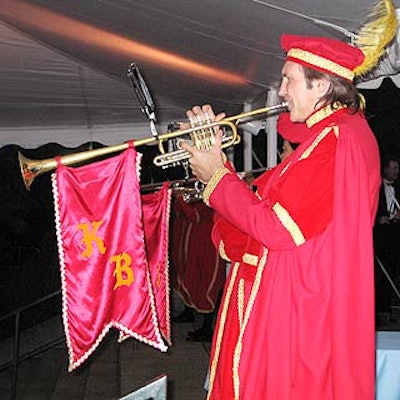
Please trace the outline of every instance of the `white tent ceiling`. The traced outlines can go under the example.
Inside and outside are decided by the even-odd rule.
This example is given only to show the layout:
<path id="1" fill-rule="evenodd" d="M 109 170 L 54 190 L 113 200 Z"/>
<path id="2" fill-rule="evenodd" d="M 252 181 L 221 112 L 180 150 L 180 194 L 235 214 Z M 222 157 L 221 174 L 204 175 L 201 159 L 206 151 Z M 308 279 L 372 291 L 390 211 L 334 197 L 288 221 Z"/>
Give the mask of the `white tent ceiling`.
<path id="1" fill-rule="evenodd" d="M 112 144 L 149 135 L 148 123 L 141 111 L 126 74 L 129 64 L 134 60 L 145 77 L 156 103 L 160 133 L 169 122 L 183 118 L 185 109 L 194 104 L 209 102 L 230 114 L 240 112 L 246 101 L 260 102 L 265 99 L 267 89 L 278 85 L 283 57 L 279 44 L 280 34 L 287 33 L 328 36 L 344 39 L 343 34 L 333 28 L 315 23 L 312 18 L 339 26 L 355 32 L 365 20 L 376 0 L 313 0 L 166 0 L 1 0 L 0 8 L 0 145 L 17 144 L 27 148 L 53 142 L 72 147 L 91 141 Z"/>

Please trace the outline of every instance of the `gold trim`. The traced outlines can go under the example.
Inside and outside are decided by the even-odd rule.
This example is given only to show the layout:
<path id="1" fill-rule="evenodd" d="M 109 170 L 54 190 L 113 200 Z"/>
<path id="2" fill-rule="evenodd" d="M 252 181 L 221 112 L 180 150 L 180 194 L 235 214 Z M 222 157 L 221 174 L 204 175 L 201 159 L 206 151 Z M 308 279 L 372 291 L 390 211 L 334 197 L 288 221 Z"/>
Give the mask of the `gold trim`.
<path id="1" fill-rule="evenodd" d="M 299 227 L 293 219 L 287 210 L 277 201 L 272 208 L 275 213 L 282 224 L 287 230 L 290 234 L 295 244 L 299 246 L 305 243 L 305 238 Z"/>
<path id="2" fill-rule="evenodd" d="M 339 136 L 339 128 L 336 124 L 332 126 L 327 126 L 314 140 L 307 148 L 300 157 L 299 160 L 304 160 L 304 159 L 309 157 L 310 155 L 314 150 L 328 134 L 332 131 L 336 137 L 336 140 Z"/>
<path id="3" fill-rule="evenodd" d="M 344 108 L 346 108 L 345 107 L 337 102 L 331 105 L 328 105 L 314 113 L 306 120 L 306 124 L 308 128 L 310 128 L 314 125 L 320 122 L 328 117 L 332 115 L 336 112 Z"/>
<path id="4" fill-rule="evenodd" d="M 234 351 L 233 368 L 234 394 L 235 395 L 234 399 L 239 400 L 240 394 L 240 386 L 239 365 L 242 351 L 243 347 L 243 338 L 256 298 L 256 296 L 258 293 L 261 282 L 262 275 L 264 271 L 267 260 L 268 249 L 264 248 L 262 257 L 258 266 L 257 271 L 253 285 L 251 291 L 248 303 L 245 309 L 244 317 L 240 329 L 238 340 Z"/>
<path id="5" fill-rule="evenodd" d="M 219 243 L 218 249 L 219 255 L 220 253 L 221 258 L 229 262 L 231 261 L 225 251 L 224 242 L 221 240 Z"/>
<path id="6" fill-rule="evenodd" d="M 245 293 L 244 280 L 242 277 L 239 281 L 238 292 L 238 315 L 239 325 L 240 329 L 241 329 L 243 325 L 244 311 Z"/>
<path id="7" fill-rule="evenodd" d="M 291 162 L 290 160 L 287 164 L 282 170 L 279 175 L 280 177 L 283 176 L 283 175 L 287 170 L 291 164 Z"/>
<path id="8" fill-rule="evenodd" d="M 294 58 L 307 63 L 315 66 L 339 76 L 348 80 L 353 81 L 355 75 L 353 71 L 335 62 L 328 59 L 302 49 L 296 48 L 292 48 L 287 52 L 288 57 Z"/>
<path id="9" fill-rule="evenodd" d="M 259 260 L 258 256 L 252 254 L 246 253 L 244 253 L 242 257 L 242 261 L 247 264 L 254 266 L 257 266 L 258 264 L 258 260 Z"/>
<path id="10" fill-rule="evenodd" d="M 225 175 L 230 173 L 230 171 L 225 167 L 221 167 L 216 170 L 216 171 L 207 184 L 203 192 L 203 199 L 204 203 L 208 206 L 210 206 L 209 201 L 211 195 L 214 190 L 220 181 Z"/>
<path id="11" fill-rule="evenodd" d="M 215 350 L 213 359 L 211 360 L 210 371 L 210 380 L 208 393 L 207 398 L 209 400 L 212 393 L 215 376 L 219 357 L 221 349 L 221 344 L 223 336 L 229 306 L 231 299 L 234 286 L 238 272 L 239 267 L 240 263 L 236 262 L 232 267 L 232 271 L 224 300 L 222 305 L 221 312 L 220 320 L 216 334 L 215 345 Z"/>
<path id="12" fill-rule="evenodd" d="M 313 151 L 318 145 L 334 128 L 333 126 L 329 126 L 324 129 L 315 139 L 311 144 L 302 154 L 298 160 L 302 160 L 308 158 Z"/>

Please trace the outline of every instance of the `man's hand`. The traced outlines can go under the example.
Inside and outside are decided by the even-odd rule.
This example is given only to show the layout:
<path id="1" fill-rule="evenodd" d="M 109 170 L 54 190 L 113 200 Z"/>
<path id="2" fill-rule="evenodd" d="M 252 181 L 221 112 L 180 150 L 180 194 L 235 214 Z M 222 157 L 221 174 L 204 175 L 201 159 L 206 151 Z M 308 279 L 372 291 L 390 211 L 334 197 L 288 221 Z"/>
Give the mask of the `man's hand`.
<path id="1" fill-rule="evenodd" d="M 382 217 L 378 217 L 377 220 L 378 224 L 382 225 L 385 224 L 390 224 L 390 218 L 386 216 L 380 216 Z"/>
<path id="2" fill-rule="evenodd" d="M 179 146 L 190 153 L 191 155 L 189 162 L 194 176 L 204 183 L 208 183 L 218 168 L 222 167 L 224 163 L 221 150 L 222 138 L 222 131 L 216 127 L 214 130 L 215 144 L 208 150 L 199 150 L 194 146 L 182 140 L 179 142 Z M 186 114 L 191 126 L 199 125 L 221 120 L 225 117 L 225 113 L 220 113 L 216 117 L 213 110 L 210 105 L 203 105 L 202 107 L 196 106 L 186 112 Z"/>
<path id="3" fill-rule="evenodd" d="M 182 141 L 180 144 L 181 148 L 185 150 L 191 154 L 189 161 L 190 166 L 192 170 L 194 176 L 198 179 L 203 183 L 207 184 L 218 169 L 224 165 L 221 149 L 222 136 L 222 132 L 220 130 L 215 136 L 215 144 L 208 150 L 200 150 L 195 147 L 187 143 Z"/>
<path id="4" fill-rule="evenodd" d="M 213 110 L 210 105 L 207 104 L 202 106 L 195 106 L 191 109 L 186 111 L 186 115 L 189 122 L 180 122 L 180 129 L 186 129 L 191 127 L 200 126 L 210 122 L 219 121 L 225 118 L 225 113 L 220 113 L 217 115 L 215 115 Z M 213 131 L 217 132 L 218 128 L 216 126 Z"/>

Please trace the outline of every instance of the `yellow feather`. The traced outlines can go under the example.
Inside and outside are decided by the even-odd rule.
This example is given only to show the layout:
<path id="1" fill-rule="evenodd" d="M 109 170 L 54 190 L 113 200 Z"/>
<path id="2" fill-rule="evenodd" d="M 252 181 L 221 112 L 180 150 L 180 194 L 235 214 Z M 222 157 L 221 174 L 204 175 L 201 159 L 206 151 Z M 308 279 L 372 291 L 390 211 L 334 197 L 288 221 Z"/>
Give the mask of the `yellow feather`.
<path id="1" fill-rule="evenodd" d="M 364 75 L 376 66 L 379 60 L 385 53 L 386 47 L 393 39 L 397 32 L 397 21 L 395 8 L 391 0 L 380 0 L 378 4 L 373 8 L 366 23 L 362 26 L 355 39 L 355 45 L 364 53 L 365 57 L 363 63 L 354 70 L 356 76 Z"/>

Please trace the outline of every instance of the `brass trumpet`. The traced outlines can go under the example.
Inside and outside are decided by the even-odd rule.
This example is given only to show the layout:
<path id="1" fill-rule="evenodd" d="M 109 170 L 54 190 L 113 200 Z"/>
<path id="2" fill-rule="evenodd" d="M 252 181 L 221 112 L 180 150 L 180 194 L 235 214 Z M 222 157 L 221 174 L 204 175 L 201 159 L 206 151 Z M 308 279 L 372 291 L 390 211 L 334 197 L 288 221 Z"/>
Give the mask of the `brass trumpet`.
<path id="1" fill-rule="evenodd" d="M 269 106 L 226 118 L 220 121 L 216 121 L 205 124 L 160 135 L 157 137 L 150 137 L 138 139 L 133 141 L 135 147 L 153 143 L 158 141 L 159 147 L 161 154 L 153 160 L 154 164 L 161 167 L 172 163 L 186 160 L 190 158 L 190 154 L 182 149 L 167 153 L 161 144 L 166 140 L 190 134 L 193 143 L 197 148 L 204 149 L 209 149 L 213 142 L 213 132 L 216 127 L 228 127 L 232 131 L 231 135 L 223 137 L 222 148 L 226 148 L 236 144 L 241 140 L 237 132 L 237 127 L 244 119 L 248 120 L 257 115 L 283 111 L 287 108 L 287 103 L 282 103 L 277 105 Z M 26 157 L 19 151 L 18 156 L 22 176 L 25 186 L 29 190 L 36 177 L 46 172 L 56 169 L 58 164 L 56 158 L 51 158 L 39 160 L 30 159 Z M 106 155 L 122 151 L 129 147 L 129 142 L 92 150 L 85 151 L 60 157 L 60 162 L 64 165 L 71 165 Z"/>

